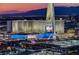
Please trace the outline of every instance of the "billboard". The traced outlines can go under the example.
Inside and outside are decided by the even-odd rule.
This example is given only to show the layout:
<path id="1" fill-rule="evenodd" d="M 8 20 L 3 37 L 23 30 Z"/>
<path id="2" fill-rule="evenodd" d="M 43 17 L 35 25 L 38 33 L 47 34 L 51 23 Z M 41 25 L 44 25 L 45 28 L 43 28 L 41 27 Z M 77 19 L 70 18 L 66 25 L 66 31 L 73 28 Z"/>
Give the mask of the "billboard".
<path id="1" fill-rule="evenodd" d="M 37 35 L 37 38 L 41 39 L 45 39 L 52 38 L 52 36 L 55 34 L 52 32 L 48 32 L 46 33 L 42 33 Z"/>
<path id="2" fill-rule="evenodd" d="M 11 34 L 9 38 L 15 40 L 25 40 L 27 36 L 25 35 L 13 34 L 12 35 Z"/>

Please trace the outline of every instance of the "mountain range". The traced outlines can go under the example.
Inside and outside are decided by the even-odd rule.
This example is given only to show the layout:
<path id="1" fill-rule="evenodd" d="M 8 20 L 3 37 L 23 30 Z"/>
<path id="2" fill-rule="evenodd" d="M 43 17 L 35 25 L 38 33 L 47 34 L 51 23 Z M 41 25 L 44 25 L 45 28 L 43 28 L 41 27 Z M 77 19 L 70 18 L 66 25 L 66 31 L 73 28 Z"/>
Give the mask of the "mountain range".
<path id="1" fill-rule="evenodd" d="M 0 14 L 8 14 L 17 13 L 21 13 L 21 11 L 13 10 L 9 10 L 11 11 L 4 11 L 0 12 Z"/>
<path id="2" fill-rule="evenodd" d="M 10 13 L 0 14 L 0 16 L 45 16 L 46 14 L 46 8 L 43 9 L 39 9 L 26 12 L 21 12 L 16 13 L 14 12 L 15 13 L 8 12 Z"/>
<path id="3" fill-rule="evenodd" d="M 44 9 L 39 9 L 33 10 L 26 12 L 27 11 L 23 12 L 17 11 L 16 10 L 6 11 L 2 14 L 0 12 L 0 16 L 28 16 L 26 17 L 30 16 L 28 17 L 35 16 L 46 16 L 47 10 L 47 8 L 42 8 Z M 63 7 L 57 7 L 53 8 L 55 9 L 55 15 L 79 15 L 79 6 L 75 7 L 65 7 L 61 6 Z"/>

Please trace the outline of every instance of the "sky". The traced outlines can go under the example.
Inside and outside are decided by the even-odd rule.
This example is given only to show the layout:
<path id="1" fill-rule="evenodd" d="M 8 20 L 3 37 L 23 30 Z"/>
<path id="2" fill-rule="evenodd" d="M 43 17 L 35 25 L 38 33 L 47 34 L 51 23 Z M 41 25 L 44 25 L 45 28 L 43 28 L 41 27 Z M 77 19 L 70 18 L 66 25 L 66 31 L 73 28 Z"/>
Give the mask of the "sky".
<path id="1" fill-rule="evenodd" d="M 27 11 L 38 9 L 45 8 L 47 7 L 47 4 L 41 4 L 43 3 L 38 4 L 34 3 L 36 4 L 30 3 L 15 3 L 11 4 L 10 2 L 10 4 L 8 3 L 4 4 L 6 3 L 2 4 L 4 3 L 1 4 L 0 2 L 0 13 L 10 12 L 8 11 L 14 12 Z"/>
<path id="2" fill-rule="evenodd" d="M 16 12 L 20 12 L 34 10 L 36 9 L 47 8 L 47 3 L 0 3 L 0 14 L 5 13 L 10 13 L 14 12 L 12 13 Z M 53 5 L 58 6 L 68 6 L 66 7 L 73 6 L 79 6 L 79 4 L 77 2 L 76 4 L 72 3 L 68 4 L 70 3 L 57 3 Z"/>

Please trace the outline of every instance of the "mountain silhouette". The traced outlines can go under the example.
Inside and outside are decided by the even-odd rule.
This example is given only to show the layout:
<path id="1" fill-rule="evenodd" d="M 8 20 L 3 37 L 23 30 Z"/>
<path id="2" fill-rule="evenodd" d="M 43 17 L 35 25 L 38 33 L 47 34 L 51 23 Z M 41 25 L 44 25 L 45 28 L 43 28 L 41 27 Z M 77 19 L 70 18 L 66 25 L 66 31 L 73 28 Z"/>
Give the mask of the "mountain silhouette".
<path id="1" fill-rule="evenodd" d="M 0 14 L 0 16 L 28 16 L 26 17 L 30 16 L 28 17 L 33 16 L 46 16 L 46 11 L 47 13 L 46 8 L 43 9 L 39 9 L 26 12 L 17 13 L 5 14 Z"/>
<path id="2" fill-rule="evenodd" d="M 70 7 L 55 7 L 55 15 L 79 15 L 79 6 L 75 7 L 76 6 L 72 6 Z"/>
<path id="3" fill-rule="evenodd" d="M 13 10 L 9 10 L 11 11 L 6 11 L 0 12 L 0 14 L 8 14 L 17 13 L 21 13 L 21 11 Z"/>
<path id="4" fill-rule="evenodd" d="M 39 16 L 46 16 L 47 10 L 47 8 L 42 8 L 44 9 L 39 9 L 33 10 L 26 12 L 17 13 L 5 14 L 0 14 L 0 16 L 21 16 L 32 17 L 36 16 L 34 17 Z M 63 7 L 57 7 L 53 8 L 55 9 L 55 15 L 79 15 L 79 6 L 75 7 L 76 6 L 72 7 L 74 6 L 70 7 L 65 7 L 61 6 Z"/>

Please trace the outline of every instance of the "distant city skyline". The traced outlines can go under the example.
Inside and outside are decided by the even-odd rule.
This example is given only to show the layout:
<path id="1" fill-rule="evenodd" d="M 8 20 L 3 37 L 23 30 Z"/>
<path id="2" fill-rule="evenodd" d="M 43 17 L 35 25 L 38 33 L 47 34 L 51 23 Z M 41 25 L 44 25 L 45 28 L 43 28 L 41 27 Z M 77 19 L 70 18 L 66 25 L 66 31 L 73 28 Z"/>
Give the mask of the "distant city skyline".
<path id="1" fill-rule="evenodd" d="M 17 13 L 25 11 L 35 10 L 38 9 L 47 8 L 47 3 L 0 3 L 0 14 L 9 13 Z M 77 3 L 56 3 L 53 5 L 58 6 L 68 6 L 66 7 L 75 6 L 79 6 L 79 4 Z"/>

